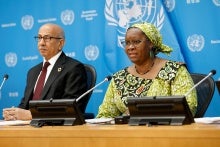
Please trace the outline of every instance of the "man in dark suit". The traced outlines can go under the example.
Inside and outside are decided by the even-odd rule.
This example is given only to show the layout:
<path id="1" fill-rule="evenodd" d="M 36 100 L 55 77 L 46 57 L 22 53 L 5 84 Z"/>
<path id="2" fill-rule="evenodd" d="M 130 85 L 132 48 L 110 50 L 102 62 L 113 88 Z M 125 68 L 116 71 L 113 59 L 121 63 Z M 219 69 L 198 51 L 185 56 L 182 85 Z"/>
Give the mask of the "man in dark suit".
<path id="1" fill-rule="evenodd" d="M 65 43 L 65 35 L 63 29 L 59 26 L 55 24 L 45 24 L 40 27 L 38 34 L 35 38 L 38 43 L 38 48 L 40 53 L 43 57 L 43 62 L 35 66 L 29 70 L 27 76 L 27 81 L 24 96 L 19 104 L 18 108 L 7 108 L 3 110 L 3 116 L 5 120 L 28 120 L 32 119 L 31 113 L 29 110 L 29 101 L 33 99 L 38 99 L 42 100 L 47 99 L 68 99 L 77 98 L 87 90 L 87 82 L 86 72 L 83 64 L 77 60 L 68 57 L 63 53 L 62 49 Z M 47 71 L 45 75 L 45 80 L 42 92 L 38 93 L 38 96 L 33 96 L 36 94 L 37 84 L 40 78 L 40 74 L 43 72 L 42 68 L 45 62 L 49 62 L 49 66 L 47 67 Z M 83 102 L 79 103 L 79 107 L 84 113 L 85 109 L 83 106 Z"/>

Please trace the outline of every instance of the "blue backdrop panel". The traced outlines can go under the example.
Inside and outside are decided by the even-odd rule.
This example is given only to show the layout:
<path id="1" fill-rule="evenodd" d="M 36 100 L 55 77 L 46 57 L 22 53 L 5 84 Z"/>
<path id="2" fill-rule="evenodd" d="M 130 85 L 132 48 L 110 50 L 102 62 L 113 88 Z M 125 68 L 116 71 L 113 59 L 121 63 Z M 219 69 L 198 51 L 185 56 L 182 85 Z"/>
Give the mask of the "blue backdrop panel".
<path id="1" fill-rule="evenodd" d="M 218 80 L 220 76 L 220 66 L 219 61 L 220 51 L 219 53 L 220 45 L 220 32 L 218 28 L 220 24 L 220 9 L 219 1 L 192 1 L 192 0 L 187 3 L 184 1 L 176 1 L 176 5 L 174 10 L 169 13 L 172 21 L 174 25 L 180 45 L 183 50 L 183 55 L 188 67 L 191 72 L 197 72 L 207 74 L 211 69 L 216 69 L 217 73 L 213 78 L 216 80 Z M 215 116 L 220 114 L 220 110 L 217 104 L 220 104 L 219 94 L 216 88 L 213 99 L 206 113 L 207 116 Z"/>
<path id="2" fill-rule="evenodd" d="M 33 37 L 37 35 L 39 27 L 43 24 L 48 23 L 56 23 L 63 27 L 66 33 L 66 43 L 63 50 L 69 56 L 92 65 L 96 68 L 98 76 L 97 83 L 102 81 L 106 76 L 115 72 L 131 64 L 124 52 L 121 42 L 124 38 L 127 27 L 134 23 L 139 22 L 147 21 L 155 24 L 162 33 L 164 43 L 172 47 L 174 50 L 170 56 L 159 54 L 159 56 L 169 59 L 185 62 L 188 67 L 190 72 L 195 72 L 207 74 L 211 69 L 216 69 L 217 73 L 214 77 L 215 80 L 220 80 L 220 62 L 218 62 L 220 45 L 220 32 L 218 28 L 220 25 L 220 2 L 217 0 L 208 1 L 194 0 L 98 0 L 71 0 L 46 0 L 42 1 L 36 0 L 0 0 L 0 32 L 1 36 L 0 43 L 0 80 L 3 80 L 3 76 L 7 73 L 9 77 L 5 84 L 0 92 L 0 115 L 2 115 L 2 109 L 8 107 L 17 106 L 21 99 L 24 91 L 27 71 L 33 66 L 42 61 L 42 58 L 38 52 L 36 43 Z M 107 82 L 95 89 L 86 111 L 97 114 L 98 108 L 103 99 L 108 83 Z M 216 89 L 215 94 L 206 114 L 206 116 L 220 116 L 220 109 L 218 106 L 220 103 L 219 94 Z"/>

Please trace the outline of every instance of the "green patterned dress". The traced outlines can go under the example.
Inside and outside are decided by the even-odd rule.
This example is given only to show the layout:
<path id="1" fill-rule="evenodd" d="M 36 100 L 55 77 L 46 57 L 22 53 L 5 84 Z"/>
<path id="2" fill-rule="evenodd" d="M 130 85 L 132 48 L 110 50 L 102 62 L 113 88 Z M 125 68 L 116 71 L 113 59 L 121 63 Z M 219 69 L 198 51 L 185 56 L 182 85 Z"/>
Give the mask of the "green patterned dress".
<path id="1" fill-rule="evenodd" d="M 146 79 L 137 77 L 127 72 L 127 68 L 121 70 L 114 74 L 106 92 L 103 102 L 99 107 L 98 115 L 95 117 L 99 118 L 103 117 L 104 118 L 112 118 L 123 114 L 129 109 L 126 107 L 127 101 L 127 97 L 132 97 L 155 96 L 160 96 L 179 95 L 183 95 L 194 85 L 191 77 L 184 65 L 178 63 L 173 61 L 167 61 L 165 65 L 159 72 L 155 79 Z M 189 105 L 191 111 L 194 116 L 196 111 L 197 105 L 197 95 L 194 89 L 186 98 Z"/>

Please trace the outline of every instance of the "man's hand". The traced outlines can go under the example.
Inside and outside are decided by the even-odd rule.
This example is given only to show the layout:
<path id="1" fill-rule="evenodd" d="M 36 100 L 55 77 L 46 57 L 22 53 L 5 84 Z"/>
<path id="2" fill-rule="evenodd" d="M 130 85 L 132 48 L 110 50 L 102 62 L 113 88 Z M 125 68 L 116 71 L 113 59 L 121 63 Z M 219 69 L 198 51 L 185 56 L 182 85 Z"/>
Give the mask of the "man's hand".
<path id="1" fill-rule="evenodd" d="M 3 109 L 3 116 L 4 120 L 31 120 L 32 118 L 31 112 L 28 110 L 23 109 L 19 108 L 15 108 L 14 107 L 10 108 L 7 108 Z"/>

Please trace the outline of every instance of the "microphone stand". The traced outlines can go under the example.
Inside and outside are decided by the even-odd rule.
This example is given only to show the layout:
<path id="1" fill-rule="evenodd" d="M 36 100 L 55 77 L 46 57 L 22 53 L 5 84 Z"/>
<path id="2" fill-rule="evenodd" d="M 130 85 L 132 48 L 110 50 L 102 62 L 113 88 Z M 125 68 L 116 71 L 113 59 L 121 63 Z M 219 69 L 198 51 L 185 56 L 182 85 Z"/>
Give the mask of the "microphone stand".
<path id="1" fill-rule="evenodd" d="M 111 76 L 106 77 L 102 82 L 101 82 L 96 85 L 95 86 L 84 93 L 79 97 L 76 99 L 76 103 L 77 102 L 82 98 L 93 90 L 100 85 L 105 82 L 110 80 L 111 78 Z"/>
<path id="2" fill-rule="evenodd" d="M 193 86 L 184 96 L 188 96 L 190 92 L 204 81 L 208 78 L 216 73 L 215 69 L 214 71 L 213 69 L 207 76 Z"/>
<path id="3" fill-rule="evenodd" d="M 5 81 L 8 79 L 8 75 L 6 74 L 5 74 L 2 82 L 0 88 L 0 100 L 1 98 L 1 90 L 3 86 Z"/>

